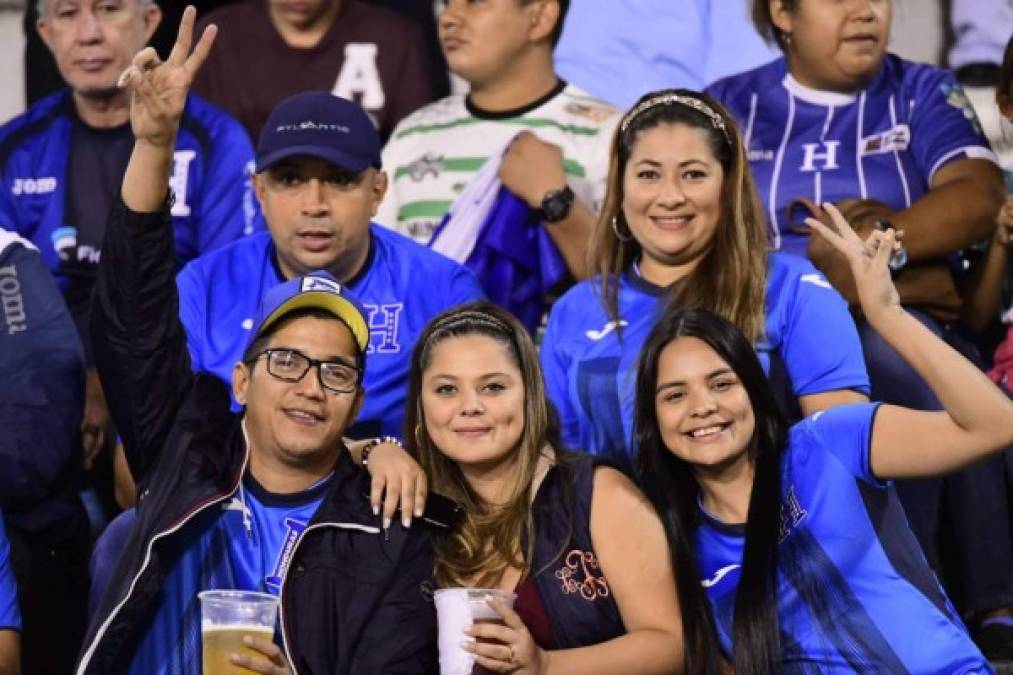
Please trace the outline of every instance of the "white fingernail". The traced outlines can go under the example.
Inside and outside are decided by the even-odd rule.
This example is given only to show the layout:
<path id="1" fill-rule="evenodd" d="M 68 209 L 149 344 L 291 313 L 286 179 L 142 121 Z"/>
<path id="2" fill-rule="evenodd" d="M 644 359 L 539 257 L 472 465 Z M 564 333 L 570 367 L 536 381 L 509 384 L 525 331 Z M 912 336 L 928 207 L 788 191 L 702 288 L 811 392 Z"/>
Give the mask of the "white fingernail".
<path id="1" fill-rule="evenodd" d="M 372 507 L 372 511 L 374 516 L 378 516 L 379 514 L 379 506 L 377 505 L 373 505 Z"/>
<path id="2" fill-rule="evenodd" d="M 391 519 L 388 517 L 384 517 L 383 522 L 383 529 L 386 530 L 390 528 L 391 523 Z"/>

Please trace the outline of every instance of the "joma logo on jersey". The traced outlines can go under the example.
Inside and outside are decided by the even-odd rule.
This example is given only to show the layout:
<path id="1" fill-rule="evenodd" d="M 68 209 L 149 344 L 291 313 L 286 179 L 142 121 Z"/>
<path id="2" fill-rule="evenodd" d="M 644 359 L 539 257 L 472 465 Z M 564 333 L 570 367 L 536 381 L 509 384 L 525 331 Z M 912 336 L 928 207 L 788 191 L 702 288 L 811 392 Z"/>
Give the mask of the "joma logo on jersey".
<path id="1" fill-rule="evenodd" d="M 57 181 L 55 177 L 41 177 L 37 178 L 14 178 L 11 189 L 13 195 L 18 196 L 23 195 L 42 194 L 46 194 L 54 192 L 57 186 Z"/>
<path id="2" fill-rule="evenodd" d="M 367 353 L 393 354 L 401 352 L 401 346 L 398 341 L 399 325 L 400 317 L 403 310 L 403 303 L 389 303 L 391 304 L 371 305 L 365 304 L 364 308 L 368 316 L 368 322 L 370 333 L 370 340 Z"/>
<path id="3" fill-rule="evenodd" d="M 27 330 L 27 319 L 24 307 L 24 302 L 19 280 L 17 276 L 17 271 L 14 265 L 0 267 L 0 301 L 2 301 L 3 312 L 8 334 L 12 335 Z"/>
<path id="4" fill-rule="evenodd" d="M 822 141 L 818 143 L 809 143 L 803 145 L 804 154 L 803 163 L 800 169 L 803 172 L 808 172 L 834 170 L 839 168 L 837 161 L 837 153 L 840 145 L 840 141 Z"/>

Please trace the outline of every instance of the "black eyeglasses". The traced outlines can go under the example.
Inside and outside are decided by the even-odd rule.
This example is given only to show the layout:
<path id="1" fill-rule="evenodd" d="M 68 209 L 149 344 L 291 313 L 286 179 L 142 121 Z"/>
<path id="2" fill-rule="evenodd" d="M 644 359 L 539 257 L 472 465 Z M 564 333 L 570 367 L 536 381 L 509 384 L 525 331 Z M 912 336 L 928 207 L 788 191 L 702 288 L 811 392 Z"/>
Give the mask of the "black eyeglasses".
<path id="1" fill-rule="evenodd" d="M 247 361 L 251 364 L 262 357 L 267 356 L 267 372 L 277 379 L 291 383 L 300 382 L 311 367 L 317 367 L 318 381 L 323 388 L 332 392 L 342 394 L 353 393 L 358 387 L 362 372 L 361 368 L 341 360 L 333 360 L 325 361 L 313 359 L 297 350 L 269 348 Z"/>

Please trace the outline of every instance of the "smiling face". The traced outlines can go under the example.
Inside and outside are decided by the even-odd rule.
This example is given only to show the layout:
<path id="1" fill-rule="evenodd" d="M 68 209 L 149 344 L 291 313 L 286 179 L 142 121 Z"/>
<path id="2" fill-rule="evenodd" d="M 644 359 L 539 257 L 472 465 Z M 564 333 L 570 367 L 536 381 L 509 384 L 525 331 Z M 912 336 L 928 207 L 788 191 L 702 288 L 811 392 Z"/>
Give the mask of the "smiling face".
<path id="1" fill-rule="evenodd" d="M 313 157 L 294 157 L 282 161 L 254 177 L 255 190 L 274 243 L 282 270 L 288 278 L 320 269 L 327 270 L 343 281 L 355 274 L 365 261 L 369 245 L 369 224 L 381 201 L 387 185 L 385 174 L 371 167 L 356 176 L 321 159 Z"/>
<path id="2" fill-rule="evenodd" d="M 500 465 L 512 459 L 521 437 L 525 421 L 525 389 L 522 374 L 505 343 L 480 334 L 446 338 L 432 349 L 428 365 L 422 374 L 421 405 L 425 426 L 433 444 L 446 456 L 459 465 L 483 469 Z"/>
<path id="3" fill-rule="evenodd" d="M 236 364 L 233 376 L 233 389 L 237 401 L 245 406 L 247 428 L 253 452 L 269 456 L 268 465 L 279 463 L 295 467 L 319 465 L 335 459 L 341 437 L 354 420 L 363 400 L 362 390 L 344 394 L 331 392 L 321 386 L 316 366 L 311 367 L 298 382 L 285 382 L 267 372 L 266 357 L 262 356 L 251 364 Z M 292 349 L 316 360 L 356 362 L 357 353 L 353 336 L 347 326 L 337 319 L 303 316 L 282 325 L 268 340 L 265 349 Z"/>
<path id="4" fill-rule="evenodd" d="M 795 10 L 786 10 L 780 0 L 771 0 L 772 20 L 779 30 L 791 37 L 786 51 L 791 72 L 803 85 L 828 91 L 851 92 L 864 87 L 875 75 L 881 67 L 886 51 L 892 15 L 890 0 L 797 0 Z"/>
<path id="5" fill-rule="evenodd" d="M 747 450 L 755 432 L 755 418 L 747 391 L 732 368 L 705 341 L 692 337 L 680 337 L 667 344 L 659 354 L 657 382 L 655 389 L 655 407 L 661 439 L 670 452 L 700 470 L 721 472 L 731 466 L 748 460 Z"/>
<path id="6" fill-rule="evenodd" d="M 703 130 L 683 124 L 664 123 L 639 132 L 624 170 L 622 212 L 629 228 L 643 252 L 642 271 L 649 277 L 653 268 L 684 268 L 687 273 L 711 247 L 721 218 L 721 200 L 724 172 L 712 149 L 707 135 Z"/>
<path id="7" fill-rule="evenodd" d="M 117 92 L 116 81 L 135 54 L 145 46 L 158 25 L 161 15 L 159 8 L 151 2 L 143 3 L 139 0 L 45 0 L 37 25 L 38 32 L 53 55 L 62 76 L 76 93 L 86 96 L 106 96 Z"/>

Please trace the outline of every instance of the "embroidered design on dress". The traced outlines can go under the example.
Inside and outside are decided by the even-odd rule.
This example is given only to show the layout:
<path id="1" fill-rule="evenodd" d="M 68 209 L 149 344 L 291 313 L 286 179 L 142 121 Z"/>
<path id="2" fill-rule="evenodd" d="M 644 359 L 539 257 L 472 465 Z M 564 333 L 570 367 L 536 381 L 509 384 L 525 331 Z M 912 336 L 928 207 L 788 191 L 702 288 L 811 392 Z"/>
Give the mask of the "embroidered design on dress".
<path id="1" fill-rule="evenodd" d="M 564 565 L 555 572 L 555 576 L 562 581 L 562 591 L 566 594 L 579 593 L 585 600 L 592 601 L 610 596 L 610 591 L 607 580 L 601 575 L 599 564 L 593 552 L 575 549 L 566 554 L 563 560 Z"/>

